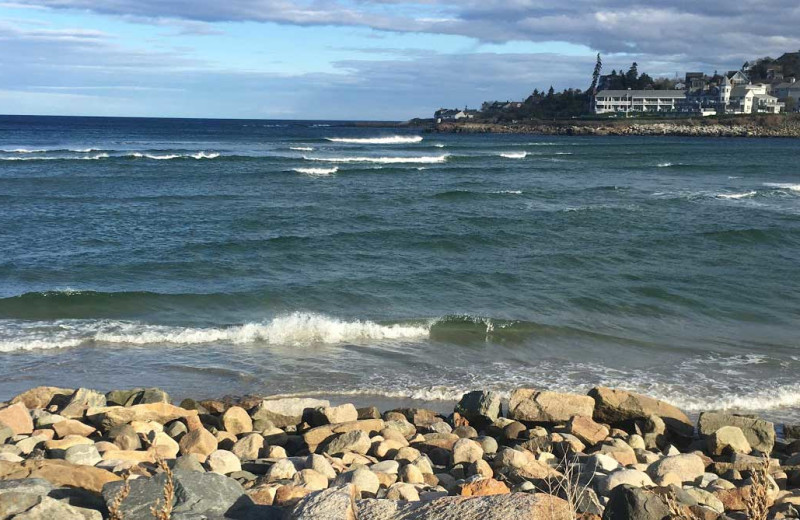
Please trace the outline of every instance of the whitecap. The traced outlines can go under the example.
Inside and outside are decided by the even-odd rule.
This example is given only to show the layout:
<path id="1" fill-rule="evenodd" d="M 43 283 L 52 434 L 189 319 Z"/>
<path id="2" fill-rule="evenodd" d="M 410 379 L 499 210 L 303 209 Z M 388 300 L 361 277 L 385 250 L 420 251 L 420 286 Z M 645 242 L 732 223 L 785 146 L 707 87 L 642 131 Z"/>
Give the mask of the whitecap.
<path id="1" fill-rule="evenodd" d="M 447 161 L 448 155 L 443 155 L 439 156 L 402 157 L 334 157 L 330 158 L 312 157 L 304 157 L 305 160 L 338 163 L 364 163 L 387 164 L 411 164 L 420 163 L 424 164 L 443 163 Z"/>
<path id="2" fill-rule="evenodd" d="M 500 157 L 511 159 L 523 159 L 527 157 L 528 153 L 529 152 L 523 151 L 521 152 L 505 152 L 499 153 Z"/>
<path id="3" fill-rule="evenodd" d="M 409 144 L 423 142 L 423 137 L 419 136 L 388 136 L 386 137 L 360 138 L 326 138 L 326 140 L 336 143 L 355 144 Z"/>
<path id="4" fill-rule="evenodd" d="M 659 168 L 665 168 L 674 166 L 675 164 L 671 162 L 661 162 L 663 163 L 658 163 L 656 166 Z"/>
<path id="5" fill-rule="evenodd" d="M 294 147 L 290 147 L 290 150 L 297 151 L 313 151 L 314 149 L 313 147 L 301 146 L 298 146 Z"/>
<path id="6" fill-rule="evenodd" d="M 765 186 L 781 189 L 787 190 L 795 192 L 800 192 L 800 184 L 782 183 L 764 183 Z"/>
<path id="7" fill-rule="evenodd" d="M 303 174 L 312 175 L 316 175 L 320 176 L 333 174 L 338 172 L 338 167 L 334 167 L 330 168 L 294 168 L 293 171 Z"/>
<path id="8" fill-rule="evenodd" d="M 496 191 L 490 192 L 493 194 L 504 194 L 521 195 L 523 192 L 520 190 L 499 190 L 501 191 Z"/>
<path id="9" fill-rule="evenodd" d="M 758 193 L 755 191 L 748 191 L 748 192 L 725 194 L 721 193 L 716 195 L 716 197 L 724 199 L 739 199 L 748 198 L 756 195 Z"/>

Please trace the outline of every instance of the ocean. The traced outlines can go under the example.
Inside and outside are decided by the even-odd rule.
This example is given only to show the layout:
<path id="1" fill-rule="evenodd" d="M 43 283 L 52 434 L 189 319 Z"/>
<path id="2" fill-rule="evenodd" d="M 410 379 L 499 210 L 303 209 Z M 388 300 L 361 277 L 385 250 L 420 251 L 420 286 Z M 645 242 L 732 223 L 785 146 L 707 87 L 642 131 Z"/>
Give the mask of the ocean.
<path id="1" fill-rule="evenodd" d="M 800 145 L 798 140 L 435 134 L 411 129 L 328 122 L 27 117 L 3 116 L 0 125 L 0 400 L 37 385 L 111 389 L 158 385 L 176 398 L 250 394 L 321 395 L 356 402 L 417 402 L 444 407 L 470 389 L 510 390 L 522 386 L 582 393 L 596 384 L 625 388 L 662 398 L 688 411 L 733 408 L 787 421 L 800 419 Z"/>

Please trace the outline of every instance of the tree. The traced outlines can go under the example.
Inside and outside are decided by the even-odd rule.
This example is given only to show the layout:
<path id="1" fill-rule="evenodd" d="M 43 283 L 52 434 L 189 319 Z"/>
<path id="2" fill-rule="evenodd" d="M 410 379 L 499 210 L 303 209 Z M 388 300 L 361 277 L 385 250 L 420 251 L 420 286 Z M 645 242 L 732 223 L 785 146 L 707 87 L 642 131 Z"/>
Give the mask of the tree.
<path id="1" fill-rule="evenodd" d="M 590 94 L 595 95 L 599 79 L 602 69 L 602 62 L 600 53 L 597 54 L 596 63 L 593 72 L 592 77 L 592 81 L 590 89 Z"/>
<path id="2" fill-rule="evenodd" d="M 626 87 L 632 88 L 636 86 L 636 82 L 638 78 L 638 66 L 636 62 L 633 62 L 629 70 L 625 75 L 625 81 Z"/>
<path id="3" fill-rule="evenodd" d="M 548 98 L 552 98 L 554 96 L 555 92 L 553 86 L 551 85 L 548 91 L 547 96 Z"/>

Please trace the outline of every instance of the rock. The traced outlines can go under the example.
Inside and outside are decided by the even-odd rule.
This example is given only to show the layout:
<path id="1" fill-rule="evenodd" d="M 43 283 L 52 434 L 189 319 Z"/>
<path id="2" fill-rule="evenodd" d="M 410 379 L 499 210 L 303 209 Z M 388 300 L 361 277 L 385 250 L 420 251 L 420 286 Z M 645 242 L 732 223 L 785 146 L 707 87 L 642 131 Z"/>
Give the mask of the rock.
<path id="1" fill-rule="evenodd" d="M 356 520 L 357 516 L 355 502 L 358 492 L 357 487 L 351 484 L 336 487 L 309 494 L 298 503 L 288 516 L 292 520 Z"/>
<path id="2" fill-rule="evenodd" d="M 467 476 L 473 476 L 477 475 L 484 478 L 491 478 L 494 476 L 494 472 L 488 462 L 482 459 L 481 459 L 469 464 L 467 468 Z"/>
<path id="3" fill-rule="evenodd" d="M 482 459 L 483 455 L 483 449 L 479 443 L 470 439 L 462 438 L 453 445 L 452 463 L 454 464 L 475 462 Z"/>
<path id="4" fill-rule="evenodd" d="M 137 450 L 142 448 L 141 440 L 135 429 L 130 424 L 125 424 L 111 429 L 108 436 L 113 440 L 114 444 L 123 450 Z"/>
<path id="5" fill-rule="evenodd" d="M 401 416 L 416 427 L 427 427 L 436 422 L 441 420 L 435 411 L 422 408 L 402 408 L 389 411 L 384 414 L 384 419 L 388 421 L 390 416 L 397 415 Z"/>
<path id="6" fill-rule="evenodd" d="M 195 518 L 218 517 L 236 510 L 250 502 L 241 485 L 234 480 L 215 473 L 201 473 L 193 471 L 175 470 L 173 474 L 173 484 L 175 489 L 172 512 L 173 518 Z M 141 478 L 129 481 L 130 491 L 127 497 L 122 501 L 119 510 L 125 520 L 152 520 L 153 516 L 150 509 L 157 499 L 162 499 L 167 477 L 163 472 L 149 478 Z M 122 482 L 114 482 L 103 487 L 102 494 L 107 505 L 111 504 L 118 495 L 122 486 Z"/>
<path id="7" fill-rule="evenodd" d="M 526 478 L 542 479 L 554 475 L 555 471 L 547 464 L 538 460 L 532 453 L 526 450 L 517 450 L 510 448 L 503 448 L 496 456 L 494 460 L 494 468 L 499 472 L 508 472 L 514 470 L 518 472 Z"/>
<path id="8" fill-rule="evenodd" d="M 461 425 L 452 430 L 452 434 L 453 434 L 460 438 L 477 438 L 478 434 L 477 430 L 471 426 L 467 425 Z"/>
<path id="9" fill-rule="evenodd" d="M 312 490 L 304 487 L 293 484 L 285 484 L 277 488 L 273 501 L 273 505 L 284 507 L 292 507 L 298 503 L 302 498 L 312 493 Z"/>
<path id="10" fill-rule="evenodd" d="M 505 483 L 489 478 L 482 478 L 469 482 L 465 482 L 460 488 L 459 495 L 464 496 L 484 496 L 506 494 L 510 493 L 510 490 Z"/>
<path id="11" fill-rule="evenodd" d="M 294 475 L 293 480 L 294 484 L 305 488 L 312 491 L 319 491 L 327 488 L 329 483 L 327 477 L 316 471 L 311 469 L 302 469 Z"/>
<path id="12" fill-rule="evenodd" d="M 397 474 L 399 470 L 400 466 L 399 462 L 392 460 L 386 460 L 377 463 L 370 466 L 371 471 L 378 473 Z"/>
<path id="13" fill-rule="evenodd" d="M 259 458 L 260 453 L 264 446 L 264 439 L 259 433 L 252 433 L 236 441 L 231 450 L 238 458 L 244 461 L 247 460 L 254 460 Z"/>
<path id="14" fill-rule="evenodd" d="M 711 455 L 719 455 L 736 453 L 745 454 L 749 454 L 751 450 L 750 445 L 740 428 L 733 426 L 724 426 L 711 434 L 707 439 L 708 451 Z"/>
<path id="15" fill-rule="evenodd" d="M 418 467 L 412 464 L 408 464 L 400 468 L 398 475 L 402 482 L 412 484 L 424 484 L 425 481 L 422 473 Z"/>
<path id="16" fill-rule="evenodd" d="M 112 407 L 97 407 L 89 408 L 86 412 L 87 418 L 94 424 L 99 426 L 106 431 L 118 426 L 128 424 L 134 421 L 152 421 L 162 425 L 177 419 L 183 419 L 197 418 L 197 411 L 189 410 L 166 403 L 153 403 L 151 404 L 142 404 L 125 407 L 116 406 Z"/>
<path id="17" fill-rule="evenodd" d="M 290 459 L 282 459 L 277 461 L 270 467 L 265 476 L 266 476 L 267 481 L 272 482 L 279 480 L 288 480 L 293 478 L 297 471 L 295 466 Z"/>
<path id="18" fill-rule="evenodd" d="M 30 493 L 23 493 L 15 491 L 0 495 L 0 519 L 12 518 L 16 520 L 102 520 L 101 512 L 72 506 L 65 502 L 54 499 L 47 496 L 40 496 Z"/>
<path id="19" fill-rule="evenodd" d="M 569 421 L 567 425 L 567 431 L 589 446 L 595 445 L 603 441 L 610 433 L 607 427 L 594 421 L 591 417 L 583 416 L 574 416 Z"/>
<path id="20" fill-rule="evenodd" d="M 655 484 L 647 473 L 633 469 L 621 469 L 613 472 L 605 478 L 598 478 L 597 489 L 600 494 L 607 496 L 615 488 L 620 485 L 626 485 L 637 488 L 645 486 L 654 486 Z"/>
<path id="21" fill-rule="evenodd" d="M 334 485 L 341 486 L 341 485 L 350 484 L 354 485 L 362 497 L 366 494 L 373 497 L 377 492 L 380 486 L 380 482 L 377 476 L 367 468 L 362 467 L 354 470 L 347 471 L 340 474 L 334 481 Z"/>
<path id="22" fill-rule="evenodd" d="M 626 466 L 637 463 L 637 459 L 635 451 L 624 441 L 618 438 L 616 438 L 601 445 L 599 452 L 609 456 L 616 460 L 621 465 Z"/>
<path id="23" fill-rule="evenodd" d="M 513 493 L 496 495 L 467 497 L 457 496 L 447 496 L 424 502 L 399 502 L 387 500 L 367 500 L 358 502 L 358 520 L 533 520 L 572 520 L 571 511 L 566 500 L 543 493 L 530 494 L 526 493 Z M 312 517 L 303 517 L 304 520 Z"/>
<path id="24" fill-rule="evenodd" d="M 679 409 L 665 402 L 653 398 L 622 390 L 616 390 L 603 387 L 595 387 L 589 393 L 595 402 L 594 420 L 613 425 L 640 419 L 646 419 L 653 415 L 662 419 L 668 429 L 679 436 L 689 438 L 693 435 L 694 429 L 693 425 L 687 416 Z"/>
<path id="25" fill-rule="evenodd" d="M 357 411 L 358 415 L 357 420 L 373 419 L 381 419 L 381 415 L 380 411 L 377 407 L 373 406 L 367 406 L 369 407 L 358 408 Z"/>
<path id="26" fill-rule="evenodd" d="M 94 466 L 99 463 L 102 459 L 97 449 L 94 445 L 78 445 L 68 448 L 65 452 L 64 460 L 73 464 L 89 466 Z"/>
<path id="27" fill-rule="evenodd" d="M 319 407 L 326 407 L 330 406 L 329 401 L 316 399 L 304 398 L 285 398 L 281 399 L 268 399 L 261 402 L 254 410 L 252 416 L 253 421 L 261 421 L 265 420 L 269 421 L 276 427 L 282 428 L 299 424 L 303 421 L 303 416 L 306 409 L 313 409 Z"/>
<path id="28" fill-rule="evenodd" d="M 431 424 L 428 428 L 429 431 L 433 433 L 443 433 L 445 434 L 452 433 L 452 427 L 447 423 L 443 421 L 439 421 Z"/>
<path id="29" fill-rule="evenodd" d="M 225 431 L 236 436 L 253 431 L 253 424 L 252 420 L 248 414 L 243 408 L 236 406 L 232 406 L 222 415 L 222 421 Z"/>
<path id="30" fill-rule="evenodd" d="M 15 435 L 12 429 L 4 424 L 0 422 L 0 445 L 4 444 L 11 438 Z"/>
<path id="31" fill-rule="evenodd" d="M 590 397 L 573 394 L 560 393 L 530 389 L 518 389 L 513 392 L 509 400 L 509 418 L 523 422 L 532 423 L 551 423 L 568 421 L 572 416 L 582 416 L 591 417 L 594 410 L 595 401 Z"/>
<path id="32" fill-rule="evenodd" d="M 666 457 L 652 464 L 648 468 L 648 474 L 656 481 L 661 480 L 662 477 L 668 473 L 673 473 L 679 477 L 682 482 L 693 482 L 702 478 L 705 472 L 705 464 L 702 458 L 694 454 L 680 454 Z"/>
<path id="33" fill-rule="evenodd" d="M 87 437 L 94 433 L 96 429 L 77 420 L 71 419 L 66 419 L 53 424 L 52 428 L 57 436 L 61 438 L 71 435 L 77 435 Z"/>
<path id="34" fill-rule="evenodd" d="M 227 475 L 237 471 L 241 471 L 242 467 L 239 458 L 230 451 L 222 450 L 217 450 L 208 455 L 206 461 L 209 471 L 223 475 Z"/>
<path id="35" fill-rule="evenodd" d="M 110 461 L 119 462 L 123 461 L 141 463 L 154 463 L 156 460 L 156 452 L 154 451 L 114 450 L 108 450 L 103 453 L 102 457 L 104 461 Z"/>
<path id="36" fill-rule="evenodd" d="M 480 443 L 483 450 L 485 454 L 493 454 L 497 453 L 498 448 L 498 444 L 496 440 L 492 437 L 486 436 L 481 436 L 474 440 Z"/>
<path id="37" fill-rule="evenodd" d="M 387 489 L 386 498 L 389 500 L 419 501 L 420 499 L 419 493 L 414 485 L 403 483 L 394 483 Z"/>
<path id="38" fill-rule="evenodd" d="M 69 389 L 56 387 L 40 386 L 31 389 L 16 396 L 9 402 L 13 404 L 21 403 L 30 410 L 47 408 L 57 398 L 61 398 L 64 402 L 74 393 L 75 389 Z"/>
<path id="39" fill-rule="evenodd" d="M 196 455 L 201 462 L 204 462 L 207 456 L 217 449 L 217 441 L 213 434 L 204 428 L 200 428 L 189 432 L 183 436 L 179 444 L 181 454 L 185 455 L 190 454 Z M 149 406 L 147 405 L 139 405 L 142 406 Z"/>
<path id="40" fill-rule="evenodd" d="M 159 457 L 163 459 L 173 459 L 177 457 L 180 450 L 179 444 L 167 434 L 163 432 L 158 432 L 149 436 L 150 442 L 150 451 L 154 451 L 157 455 Z"/>
<path id="41" fill-rule="evenodd" d="M 477 427 L 482 427 L 491 424 L 498 418 L 501 413 L 501 400 L 500 395 L 495 392 L 489 391 L 473 391 L 466 394 L 464 394 L 456 406 L 455 411 L 468 420 L 473 425 Z"/>
<path id="42" fill-rule="evenodd" d="M 672 517 L 665 500 L 659 495 L 651 491 L 626 485 L 620 485 L 612 490 L 602 516 L 603 520 L 665 520 Z"/>
<path id="43" fill-rule="evenodd" d="M 0 424 L 4 425 L 12 431 L 14 435 L 29 434 L 33 432 L 34 425 L 29 410 L 22 402 L 18 402 L 0 410 Z"/>
<path id="44" fill-rule="evenodd" d="M 202 464 L 198 461 L 197 457 L 193 455 L 185 455 L 177 458 L 174 462 L 172 466 L 172 470 L 179 470 L 192 471 L 205 472 L 205 468 L 203 468 Z"/>
<path id="45" fill-rule="evenodd" d="M 368 434 L 360 430 L 354 430 L 340 435 L 328 443 L 323 452 L 333 456 L 340 455 L 346 452 L 352 452 L 361 454 L 365 454 L 369 451 L 371 444 Z"/>
<path id="46" fill-rule="evenodd" d="M 328 424 L 336 424 L 348 422 L 353 422 L 359 420 L 359 415 L 354 405 L 347 403 L 339 406 L 331 407 L 332 406 L 314 408 L 310 415 L 311 423 L 314 427 Z"/>
<path id="47" fill-rule="evenodd" d="M 60 415 L 67 418 L 81 418 L 89 408 L 106 406 L 106 399 L 104 395 L 94 390 L 84 388 L 80 388 L 73 393 L 70 397 L 66 405 L 60 411 Z"/>
<path id="48" fill-rule="evenodd" d="M 70 435 L 62 439 L 45 441 L 44 446 L 48 451 L 66 450 L 74 446 L 81 445 L 93 445 L 94 441 L 85 437 L 74 435 Z"/>
<path id="49" fill-rule="evenodd" d="M 45 442 L 47 438 L 43 436 L 35 435 L 23 439 L 17 442 L 16 446 L 22 454 L 27 455 L 33 452 L 37 447 L 41 445 Z"/>
<path id="50" fill-rule="evenodd" d="M 345 423 L 336 424 L 321 426 L 308 430 L 302 437 L 308 446 L 310 452 L 315 452 L 318 447 L 338 434 L 347 433 L 353 431 L 362 431 L 367 433 L 380 432 L 386 425 L 384 421 L 380 419 L 373 419 L 369 420 L 362 420 Z"/>
<path id="51" fill-rule="evenodd" d="M 117 475 L 105 470 L 88 466 L 78 466 L 62 460 L 27 460 L 20 463 L 0 462 L 0 480 L 11 479 L 40 478 L 48 481 L 55 486 L 65 486 L 82 489 L 98 493 L 104 485 L 120 479 Z"/>
<path id="52" fill-rule="evenodd" d="M 770 454 L 775 443 L 775 431 L 773 423 L 758 419 L 719 412 L 706 412 L 700 414 L 698 422 L 698 430 L 701 436 L 709 436 L 724 426 L 732 426 L 740 428 L 752 450 L 756 450 L 765 454 Z"/>
<path id="53" fill-rule="evenodd" d="M 684 489 L 692 498 L 696 500 L 698 504 L 709 508 L 719 514 L 724 514 L 724 505 L 715 495 L 705 490 L 695 487 L 689 487 Z"/>
<path id="54" fill-rule="evenodd" d="M 312 469 L 323 475 L 330 480 L 335 479 L 336 477 L 336 472 L 330 462 L 324 456 L 315 454 L 310 454 L 306 460 L 305 468 Z"/>

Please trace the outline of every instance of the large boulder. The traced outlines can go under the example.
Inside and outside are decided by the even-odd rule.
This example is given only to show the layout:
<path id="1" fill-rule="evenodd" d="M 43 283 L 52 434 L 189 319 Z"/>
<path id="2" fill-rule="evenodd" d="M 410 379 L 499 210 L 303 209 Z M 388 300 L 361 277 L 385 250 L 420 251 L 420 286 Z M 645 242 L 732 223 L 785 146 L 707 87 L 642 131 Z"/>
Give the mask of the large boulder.
<path id="1" fill-rule="evenodd" d="M 142 404 L 167 403 L 171 402 L 169 395 L 164 391 L 158 388 L 137 388 L 129 390 L 115 390 L 105 394 L 108 405 L 130 406 Z"/>
<path id="2" fill-rule="evenodd" d="M 694 426 L 686 414 L 674 406 L 662 401 L 646 396 L 631 392 L 603 387 L 595 387 L 588 394 L 595 400 L 594 413 L 594 419 L 599 422 L 617 425 L 640 419 L 646 420 L 651 416 L 656 416 L 662 419 L 669 430 L 673 433 L 685 438 L 693 437 Z"/>
<path id="3" fill-rule="evenodd" d="M 737 415 L 719 412 L 706 412 L 700 414 L 698 421 L 698 430 L 701 436 L 706 437 L 711 435 L 724 426 L 731 426 L 740 428 L 751 448 L 766 454 L 770 454 L 775 443 L 775 429 L 773 423 L 756 418 Z"/>
<path id="4" fill-rule="evenodd" d="M 197 417 L 198 413 L 196 410 L 189 410 L 166 403 L 156 403 L 135 405 L 127 407 L 118 406 L 89 408 L 86 412 L 87 418 L 94 424 L 99 426 L 105 431 L 135 421 L 147 422 L 152 421 L 163 425 L 174 420 L 184 418 Z"/>
<path id="5" fill-rule="evenodd" d="M 384 428 L 385 424 L 383 420 L 379 419 L 367 419 L 344 423 L 324 425 L 309 430 L 303 434 L 303 438 L 308 446 L 310 452 L 315 452 L 317 447 L 337 435 L 357 430 L 368 433 L 378 432 Z"/>
<path id="6" fill-rule="evenodd" d="M 29 409 L 42 409 L 46 408 L 58 398 L 64 401 L 76 391 L 72 389 L 44 386 L 40 386 L 31 389 L 18 395 L 11 400 L 11 404 L 22 403 Z"/>
<path id="7" fill-rule="evenodd" d="M 627 485 L 621 485 L 614 488 L 611 492 L 602 517 L 603 520 L 665 520 L 671 518 L 669 507 L 663 497 L 651 491 Z"/>
<path id="8" fill-rule="evenodd" d="M 719 456 L 725 454 L 732 454 L 736 453 L 743 454 L 749 454 L 751 450 L 750 445 L 740 428 L 733 426 L 724 426 L 711 434 L 707 439 L 708 454 Z"/>
<path id="9" fill-rule="evenodd" d="M 102 520 L 102 514 L 98 511 L 75 507 L 63 501 L 46 496 L 14 491 L 0 494 L 0 518 L 18 520 Z"/>
<path id="10" fill-rule="evenodd" d="M 234 480 L 216 473 L 203 473 L 178 469 L 173 472 L 174 497 L 172 503 L 173 519 L 181 516 L 192 517 L 220 517 L 252 505 L 252 501 L 246 495 L 241 485 Z M 152 520 L 151 507 L 159 500 L 163 501 L 163 491 L 168 477 L 164 472 L 149 478 L 141 478 L 129 481 L 130 491 L 119 506 L 119 510 L 125 520 Z M 123 482 L 114 482 L 103 487 L 102 494 L 107 505 L 111 505 L 119 495 L 123 485 Z"/>
<path id="11" fill-rule="evenodd" d="M 522 422 L 533 423 L 546 423 L 565 422 L 574 416 L 581 416 L 592 417 L 595 403 L 591 397 L 574 394 L 561 393 L 546 391 L 540 391 L 532 389 L 517 389 L 511 395 L 509 401 L 509 418 Z"/>
<path id="12" fill-rule="evenodd" d="M 62 460 L 27 460 L 20 463 L 0 461 L 0 480 L 13 479 L 41 478 L 56 486 L 63 486 L 82 489 L 96 493 L 100 492 L 104 485 L 110 482 L 120 480 L 120 477 L 104 469 L 88 466 L 75 465 Z"/>
<path id="13" fill-rule="evenodd" d="M 12 430 L 14 435 L 29 434 L 33 432 L 34 425 L 29 410 L 24 404 L 20 402 L 7 407 L 0 410 L 0 425 L 4 425 Z"/>
<path id="14" fill-rule="evenodd" d="M 543 493 L 513 493 L 484 496 L 450 496 L 438 498 L 427 502 L 403 502 L 388 500 L 363 500 L 358 502 L 358 520 L 510 520 L 572 520 L 569 504 L 563 499 Z M 293 517 L 292 520 L 305 520 L 313 517 Z"/>
<path id="15" fill-rule="evenodd" d="M 83 416 L 87 409 L 97 407 L 102 407 L 106 406 L 107 402 L 104 394 L 94 390 L 83 388 L 78 388 L 72 395 L 65 406 L 61 409 L 59 414 L 67 418 L 79 418 Z"/>
<path id="16" fill-rule="evenodd" d="M 355 503 L 358 493 L 357 488 L 352 483 L 309 494 L 298 503 L 289 515 L 292 520 L 357 520 Z"/>
<path id="17" fill-rule="evenodd" d="M 479 428 L 493 423 L 501 415 L 501 398 L 498 393 L 491 391 L 482 391 L 478 390 L 464 394 L 456 406 L 455 411 L 465 418 L 474 426 Z"/>
<path id="18" fill-rule="evenodd" d="M 702 477 L 705 472 L 705 462 L 700 456 L 690 453 L 685 453 L 666 457 L 655 462 L 648 467 L 648 472 L 653 479 L 658 482 L 669 473 L 676 475 L 682 482 L 692 482 L 697 480 Z"/>
<path id="19" fill-rule="evenodd" d="M 268 399 L 264 400 L 253 409 L 252 418 L 254 422 L 263 421 L 269 421 L 275 426 L 280 428 L 297 425 L 303 421 L 303 417 L 305 410 L 320 407 L 326 407 L 330 406 L 330 402 L 326 400 L 313 399 L 309 398 L 283 398 L 281 399 Z"/>

